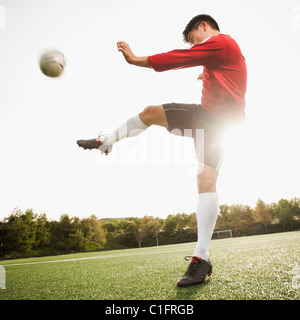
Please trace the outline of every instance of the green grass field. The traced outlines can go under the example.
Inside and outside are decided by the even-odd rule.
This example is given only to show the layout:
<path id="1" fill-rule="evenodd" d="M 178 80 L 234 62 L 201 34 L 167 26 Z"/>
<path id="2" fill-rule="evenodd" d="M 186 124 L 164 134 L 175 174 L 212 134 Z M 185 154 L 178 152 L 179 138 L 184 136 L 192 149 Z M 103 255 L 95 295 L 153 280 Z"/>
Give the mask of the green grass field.
<path id="1" fill-rule="evenodd" d="M 0 265 L 5 266 L 6 280 L 6 289 L 0 290 L 0 300 L 33 300 L 95 299 L 104 300 L 154 300 L 241 299 L 268 299 L 300 300 L 300 232 L 284 233 L 217 240 L 211 241 L 210 254 L 213 264 L 213 274 L 203 284 L 185 288 L 176 288 L 176 281 L 186 270 L 189 263 L 182 258 L 188 255 L 192 255 L 195 243 L 190 243 L 146 248 L 75 254 L 51 257 L 4 261 L 0 261 Z"/>

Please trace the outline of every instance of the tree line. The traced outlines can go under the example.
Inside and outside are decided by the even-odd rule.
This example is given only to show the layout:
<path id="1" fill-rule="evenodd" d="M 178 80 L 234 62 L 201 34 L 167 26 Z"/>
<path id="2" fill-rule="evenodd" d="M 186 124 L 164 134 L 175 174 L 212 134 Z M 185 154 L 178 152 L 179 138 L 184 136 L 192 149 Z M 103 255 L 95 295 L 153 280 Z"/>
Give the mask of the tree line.
<path id="1" fill-rule="evenodd" d="M 83 219 L 76 217 L 70 218 L 68 214 L 63 214 L 58 221 L 49 221 L 45 213 L 38 214 L 29 209 L 23 212 L 17 207 L 9 216 L 0 222 L 0 259 L 51 255 L 67 253 L 106 250 L 168 244 L 193 241 L 197 241 L 197 222 L 196 213 L 180 213 L 168 215 L 166 219 L 150 216 L 139 218 L 99 219 L 94 215 Z M 259 198 L 254 209 L 247 205 L 235 204 L 231 205 L 221 204 L 215 230 L 231 229 L 233 236 L 239 236 L 295 230 L 300 230 L 300 198 L 295 198 L 290 200 L 282 199 L 276 203 L 267 204 Z"/>

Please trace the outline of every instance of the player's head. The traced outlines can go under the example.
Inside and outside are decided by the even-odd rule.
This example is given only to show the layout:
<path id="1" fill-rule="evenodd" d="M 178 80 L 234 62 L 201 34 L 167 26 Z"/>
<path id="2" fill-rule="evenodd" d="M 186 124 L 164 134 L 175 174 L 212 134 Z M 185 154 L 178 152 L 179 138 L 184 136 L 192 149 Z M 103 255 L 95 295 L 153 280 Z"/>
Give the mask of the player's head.
<path id="1" fill-rule="evenodd" d="M 205 14 L 201 14 L 194 17 L 187 25 L 183 33 L 184 42 L 195 44 L 190 41 L 192 31 L 194 31 L 201 27 L 205 28 L 205 26 L 209 26 L 212 29 L 220 32 L 220 29 L 216 21 L 210 16 Z"/>

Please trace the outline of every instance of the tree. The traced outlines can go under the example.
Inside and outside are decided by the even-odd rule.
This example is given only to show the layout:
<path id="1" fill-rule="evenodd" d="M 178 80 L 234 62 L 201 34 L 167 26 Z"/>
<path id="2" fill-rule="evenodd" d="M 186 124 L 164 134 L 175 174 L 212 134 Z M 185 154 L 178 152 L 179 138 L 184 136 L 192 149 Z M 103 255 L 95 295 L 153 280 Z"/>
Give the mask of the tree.
<path id="1" fill-rule="evenodd" d="M 138 243 L 139 248 L 141 247 L 142 241 L 145 235 L 144 230 L 142 230 L 141 225 L 141 219 L 137 218 L 133 218 L 130 222 L 130 224 L 127 229 L 132 232 L 133 232 Z"/>
<path id="2" fill-rule="evenodd" d="M 103 248 L 107 242 L 106 233 L 103 227 L 102 226 L 102 222 L 98 220 L 96 216 L 92 214 L 89 220 L 90 220 L 92 231 L 93 234 L 92 235 L 91 240 L 96 243 L 99 244 L 100 248 Z"/>
<path id="3" fill-rule="evenodd" d="M 84 242 L 91 241 L 92 237 L 93 237 L 94 233 L 92 226 L 91 219 L 89 218 L 85 218 L 80 221 L 80 229 L 84 238 Z"/>
<path id="4" fill-rule="evenodd" d="M 166 233 L 166 234 L 171 235 L 176 232 L 177 224 L 176 217 L 173 215 L 168 215 L 164 222 L 163 227 L 163 228 Z"/>
<path id="5" fill-rule="evenodd" d="M 78 251 L 84 247 L 84 237 L 81 228 L 80 223 L 80 219 L 76 217 L 70 218 L 68 214 L 62 214 L 59 222 L 53 225 L 53 239 L 60 248 L 67 251 L 67 252 L 72 251 Z"/>
<path id="6" fill-rule="evenodd" d="M 272 217 L 270 213 L 269 207 L 260 199 L 258 199 L 254 210 L 254 216 L 255 222 L 260 224 L 264 226 L 264 227 L 267 232 L 267 226 L 271 224 L 272 222 Z"/>
<path id="7" fill-rule="evenodd" d="M 294 215 L 295 219 L 300 219 L 300 198 L 294 197 L 296 198 L 291 199 L 290 202 L 292 207 L 293 213 L 293 217 Z"/>
<path id="8" fill-rule="evenodd" d="M 197 220 L 196 213 L 194 212 L 190 214 L 189 222 L 188 225 L 190 229 L 190 233 L 195 234 L 197 234 Z"/>
<path id="9" fill-rule="evenodd" d="M 239 204 L 235 204 L 230 206 L 229 223 L 229 227 L 235 231 L 238 235 L 241 235 L 242 233 L 246 233 L 250 227 L 254 223 L 253 210 L 250 206 L 247 206 Z"/>
<path id="10" fill-rule="evenodd" d="M 6 249 L 4 245 L 4 241 L 5 229 L 5 225 L 6 227 L 5 223 L 0 221 L 0 254 L 1 256 L 5 256 L 6 252 L 5 253 Z"/>
<path id="11" fill-rule="evenodd" d="M 104 222 L 103 225 L 103 227 L 108 233 L 112 234 L 116 234 L 118 231 L 118 225 L 119 223 L 117 219 L 109 219 L 109 220 Z"/>
<path id="12" fill-rule="evenodd" d="M 84 235 L 82 231 L 81 225 L 81 221 L 78 217 L 74 217 L 70 219 L 71 225 L 69 237 L 69 246 L 70 244 L 69 250 L 76 251 L 80 251 L 84 249 L 85 239 L 84 240 Z"/>
<path id="13" fill-rule="evenodd" d="M 44 213 L 40 215 L 39 215 L 36 220 L 36 246 L 41 246 L 49 244 L 51 235 L 50 223 L 48 222 L 47 217 L 45 213 Z"/>
<path id="14" fill-rule="evenodd" d="M 101 249 L 105 245 L 106 241 L 106 235 L 105 231 L 102 227 L 101 222 L 93 214 L 90 218 L 80 219 L 77 217 L 70 218 L 67 214 L 61 216 L 59 223 L 56 221 L 52 222 L 52 232 L 51 236 L 52 244 L 56 244 L 56 245 L 60 250 L 64 250 L 68 252 L 73 251 L 92 251 Z"/>
<path id="15" fill-rule="evenodd" d="M 220 211 L 217 220 L 216 224 L 215 229 L 220 230 L 228 229 L 229 227 L 229 222 L 230 206 L 226 205 L 228 204 L 223 204 L 221 205 L 220 206 Z"/>
<path id="16" fill-rule="evenodd" d="M 276 217 L 279 221 L 279 224 L 281 224 L 284 230 L 293 230 L 297 224 L 296 219 L 298 212 L 298 201 L 293 199 L 289 201 L 285 199 L 280 199 L 276 205 L 273 205 L 273 209 Z"/>
<path id="17" fill-rule="evenodd" d="M 128 229 L 130 225 L 130 221 L 127 219 L 121 219 L 120 221 L 119 219 L 118 228 L 119 232 L 126 235 L 128 234 Z"/>
<path id="18" fill-rule="evenodd" d="M 37 244 L 36 237 L 36 227 L 35 220 L 37 216 L 33 213 L 32 209 L 28 209 L 24 214 L 20 209 L 16 208 L 10 216 L 3 221 L 6 223 L 4 241 L 5 246 L 9 252 L 14 251 L 22 253 L 30 253 L 33 247 Z"/>
<path id="19" fill-rule="evenodd" d="M 187 214 L 183 213 L 179 213 L 175 215 L 177 226 L 182 236 L 183 228 L 185 228 L 188 224 L 189 220 L 189 216 Z"/>
<path id="20" fill-rule="evenodd" d="M 159 243 L 159 234 L 161 230 L 163 223 L 163 219 L 156 217 L 155 219 L 153 216 L 149 216 L 147 220 L 145 226 L 149 235 L 156 238 L 156 244 L 158 247 Z"/>

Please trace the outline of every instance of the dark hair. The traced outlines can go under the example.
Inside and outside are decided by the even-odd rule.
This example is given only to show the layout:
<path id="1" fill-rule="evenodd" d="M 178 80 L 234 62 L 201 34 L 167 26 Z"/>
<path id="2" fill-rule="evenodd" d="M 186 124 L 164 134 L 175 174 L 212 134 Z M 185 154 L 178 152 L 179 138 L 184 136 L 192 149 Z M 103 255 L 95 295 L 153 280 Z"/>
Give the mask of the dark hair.
<path id="1" fill-rule="evenodd" d="M 220 31 L 219 27 L 216 21 L 210 16 L 205 14 L 201 14 L 194 17 L 187 25 L 185 29 L 182 34 L 185 42 L 188 42 L 188 36 L 190 32 L 194 29 L 198 28 L 201 22 L 205 22 L 211 27 L 216 30 Z"/>

